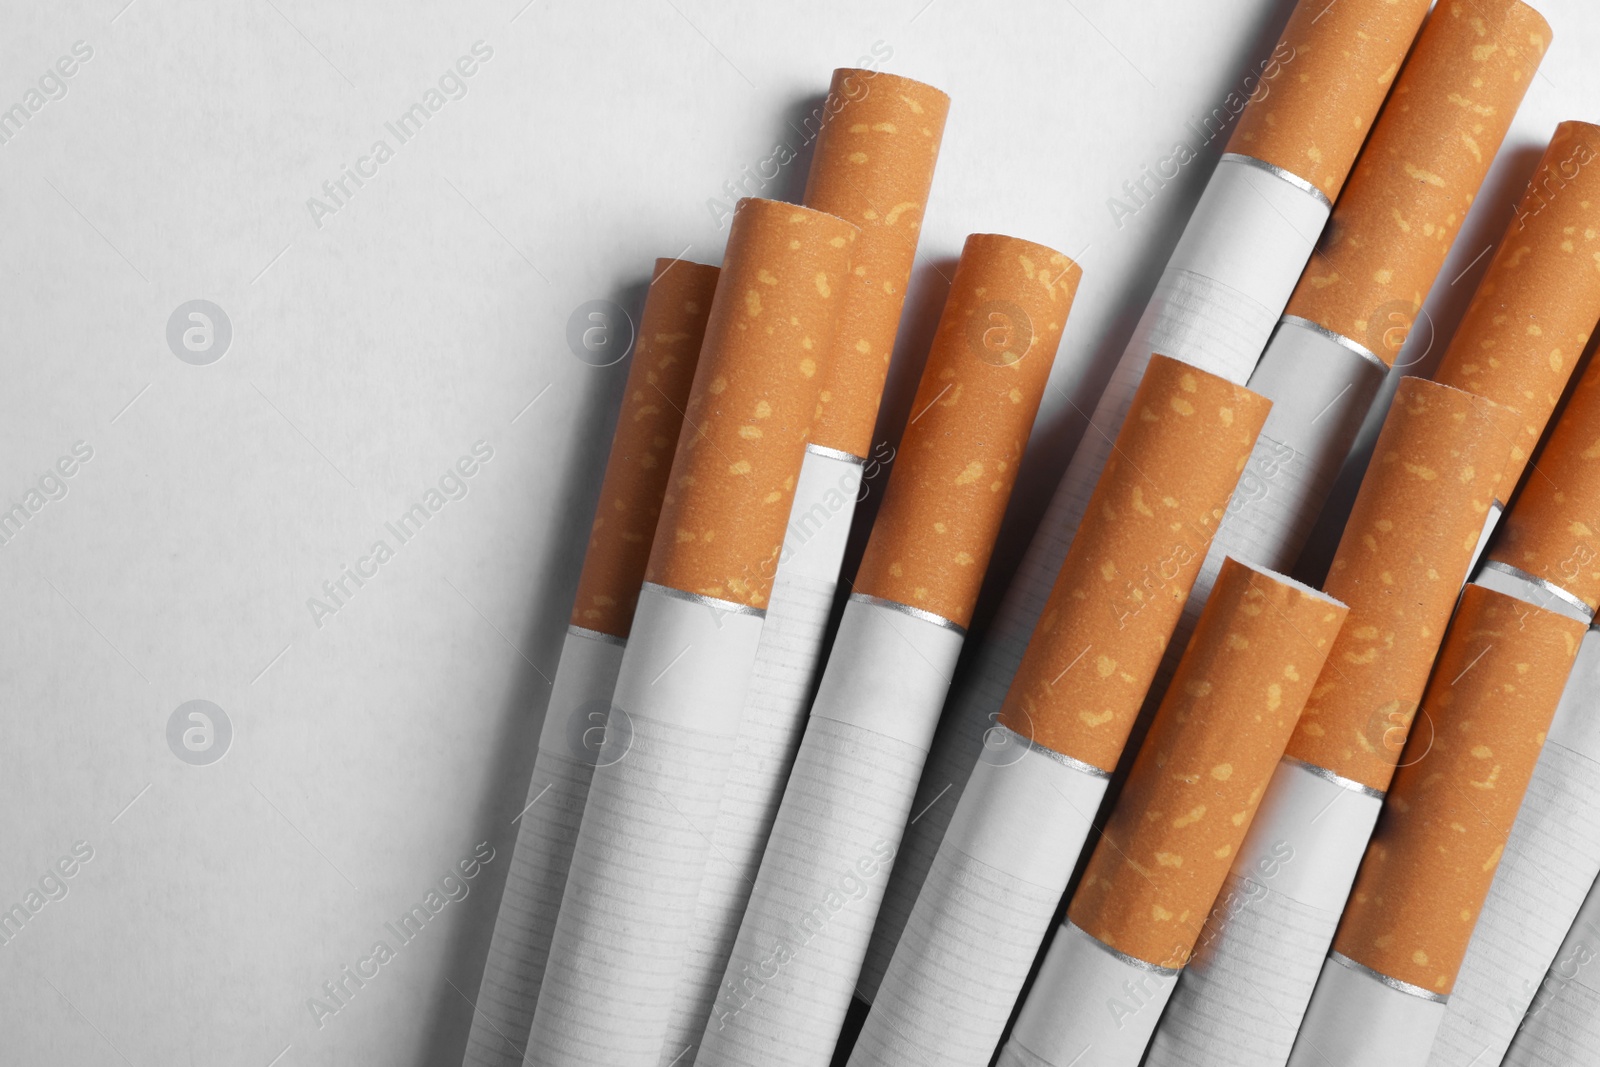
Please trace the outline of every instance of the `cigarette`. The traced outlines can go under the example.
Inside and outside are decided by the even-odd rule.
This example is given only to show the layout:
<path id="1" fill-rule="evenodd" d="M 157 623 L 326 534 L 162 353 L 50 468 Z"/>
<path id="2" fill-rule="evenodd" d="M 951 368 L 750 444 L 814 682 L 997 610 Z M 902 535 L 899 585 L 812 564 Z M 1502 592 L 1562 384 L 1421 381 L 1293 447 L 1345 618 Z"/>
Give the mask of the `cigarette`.
<path id="1" fill-rule="evenodd" d="M 1502 505 L 1508 502 L 1585 348 L 1600 311 L 1600 274 L 1593 257 L 1600 248 L 1600 169 L 1586 165 L 1600 158 L 1600 126 L 1569 120 L 1559 124 L 1434 376 L 1437 381 L 1478 394 L 1518 413 L 1523 418 L 1495 499 Z"/>
<path id="2" fill-rule="evenodd" d="M 1230 559 L 1225 562 L 1212 597 L 1069 907 L 1067 923 L 1059 930 L 999 1063 L 1006 1065 L 1068 1064 L 1137 1067 L 1179 971 L 1192 952 L 1306 698 L 1347 614 L 1344 604 L 1302 585 Z M 1249 902 L 1224 900 L 1221 907 L 1247 906 Z"/>
<path id="3" fill-rule="evenodd" d="M 696 1060 L 700 1067 L 746 1064 L 825 1067 L 832 1056 L 925 756 L 1074 293 L 1079 270 L 1063 255 L 1033 243 L 997 235 L 974 235 L 965 243 L 888 487 L 842 620 Z"/>
<path id="4" fill-rule="evenodd" d="M 1378 439 L 1324 589 L 1349 607 L 1349 616 L 1310 696 L 1230 875 L 1229 890 L 1261 903 L 1209 922 L 1197 956 L 1180 978 L 1151 1045 L 1149 1067 L 1282 1066 L 1294 1040 L 1450 617 L 1509 448 L 1504 413 L 1480 397 L 1428 381 L 1403 377 Z"/>
<path id="5" fill-rule="evenodd" d="M 494 929 L 465 1054 L 465 1067 L 520 1067 L 523 1057 L 572 853 L 666 486 L 672 450 L 678 439 L 719 272 L 717 268 L 682 260 L 657 259 L 647 296 L 569 625 L 545 715 L 524 808 L 518 818 L 517 840 Z"/>
<path id="6" fill-rule="evenodd" d="M 1300 0 L 1275 51 L 1260 62 L 1261 76 L 1167 264 L 1035 534 L 983 643 L 962 667 L 915 805 L 926 810 L 906 839 L 859 985 L 863 998 L 871 1001 L 965 785 L 1014 675 L 1152 354 L 1160 352 L 1236 384 L 1248 382 L 1329 217 L 1332 206 L 1428 9 L 1426 0 Z"/>
<path id="7" fill-rule="evenodd" d="M 1594 964 L 1600 953 L 1600 887 L 1592 888 L 1559 950 L 1502 1061 L 1503 1067 L 1547 1067 L 1558 1063 L 1564 1067 L 1597 1067 L 1600 1063 L 1600 984 Z"/>
<path id="8" fill-rule="evenodd" d="M 856 227 L 831 215 L 771 201 L 746 198 L 736 209 L 671 472 L 568 876 L 530 1036 L 526 1059 L 541 1066 L 654 1067 L 666 1036 L 676 975 L 682 963 L 708 847 L 703 828 L 714 823 L 803 453 L 815 409 Z"/>
<path id="9" fill-rule="evenodd" d="M 1584 640 L 1481 915 L 1466 954 L 1429 1063 L 1438 1067 L 1464 1067 L 1476 1058 L 1494 1060 L 1504 1053 L 1600 868 L 1600 736 L 1593 711 L 1600 698 L 1600 635 L 1591 630 Z M 1600 366 L 1580 379 L 1533 472 L 1504 519 L 1502 533 L 1477 577 L 1478 583 L 1589 625 L 1600 593 L 1600 569 L 1587 561 L 1599 547 L 1586 521 L 1600 511 L 1600 476 L 1584 456 L 1593 446 L 1594 427 L 1600 422 Z"/>
<path id="10" fill-rule="evenodd" d="M 1087 523 L 1072 545 L 996 727 L 987 740 L 862 1030 L 851 1065 L 988 1062 L 1050 924 L 1185 595 L 1268 408 L 1266 401 L 1235 384 L 1159 355 L 1153 358 L 1087 513 Z"/>
<path id="11" fill-rule="evenodd" d="M 1585 629 L 1583 623 L 1474 584 L 1467 586 L 1421 706 L 1421 724 L 1412 734 L 1352 889 L 1348 903 L 1289 1060 L 1290 1067 L 1382 1063 L 1399 1067 L 1424 1067 L 1475 922 L 1500 859 Z"/>
<path id="12" fill-rule="evenodd" d="M 1293 566 L 1401 346 L 1515 113 L 1536 59 L 1512 62 L 1527 51 L 1523 20 L 1507 17 L 1496 30 L 1485 24 L 1482 35 L 1448 2 L 1422 32 L 1332 214 L 1321 252 L 1305 268 L 1281 322 L 1248 384 L 1275 403 L 1242 482 L 1199 576 L 1146 705 L 1154 711 L 1224 558 L 1230 555 L 1282 571 Z M 1473 60 L 1487 46 L 1495 62 Z"/>
<path id="13" fill-rule="evenodd" d="M 872 449 L 872 435 L 902 309 L 949 102 L 944 92 L 908 79 L 866 70 L 836 70 L 813 157 L 805 203 L 859 225 L 830 350 L 831 369 L 820 397 L 821 408 L 802 466 L 729 775 L 711 838 L 713 842 L 661 1064 L 688 1067 L 712 1007 L 805 724 L 808 704 L 823 666 L 825 636 L 851 524 L 865 475 L 879 473 L 891 452 Z M 1076 285 L 1076 270 L 1065 283 Z"/>

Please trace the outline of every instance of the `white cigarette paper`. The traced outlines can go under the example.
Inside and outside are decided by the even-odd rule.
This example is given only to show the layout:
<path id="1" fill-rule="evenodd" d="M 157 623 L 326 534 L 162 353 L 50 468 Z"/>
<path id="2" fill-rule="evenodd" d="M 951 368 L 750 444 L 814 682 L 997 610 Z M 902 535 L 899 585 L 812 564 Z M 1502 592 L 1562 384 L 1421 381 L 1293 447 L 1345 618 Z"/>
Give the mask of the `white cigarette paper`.
<path id="1" fill-rule="evenodd" d="M 1558 953 L 1502 1062 L 1505 1067 L 1597 1067 L 1600 1063 L 1600 975 L 1595 964 L 1600 955 L 1600 882 L 1591 890 Z"/>
<path id="2" fill-rule="evenodd" d="M 1443 1016 L 1447 998 L 1380 974 L 1334 953 L 1324 963 L 1307 1021 L 1301 1027 L 1288 1067 L 1411 1067 L 1425 1063 Z"/>
<path id="3" fill-rule="evenodd" d="M 622 658 L 625 642 L 610 635 L 569 625 L 543 723 L 534 768 L 502 897 L 464 1060 L 466 1067 L 519 1067 L 523 1057 L 567 875 Z"/>
<path id="4" fill-rule="evenodd" d="M 935 724 L 964 635 L 959 627 L 928 613 L 855 594 L 848 603 L 698 1055 L 698 1067 L 815 1067 L 828 1064 L 851 996 Z"/>
<path id="5" fill-rule="evenodd" d="M 611 713 L 567 881 L 525 1061 L 531 1067 L 563 1063 L 654 1066 L 661 1047 L 709 846 L 706 832 L 714 825 L 762 624 L 761 611 L 646 583 L 639 599 L 630 641 L 623 657 Z M 631 922 L 619 927 L 617 901 L 625 901 Z"/>
<path id="6" fill-rule="evenodd" d="M 661 1053 L 661 1064 L 688 1067 L 716 996 L 805 725 L 808 702 L 823 663 L 826 630 L 862 478 L 864 460 L 812 444 L 807 447 L 753 669 L 745 709 L 719 809 L 668 1036 Z"/>
<path id="7" fill-rule="evenodd" d="M 983 735 L 996 716 L 1150 358 L 1157 351 L 1239 384 L 1248 380 L 1331 212 L 1331 204 L 1317 189 L 1282 170 L 1243 155 L 1222 156 L 1094 412 L 1080 444 L 1019 567 L 985 643 L 965 669 L 918 792 L 917 809 L 932 805 L 908 834 L 862 974 L 861 995 L 869 1001 L 874 996 L 980 750 Z"/>
<path id="8" fill-rule="evenodd" d="M 1429 1063 L 1431 1067 L 1487 1067 L 1500 1062 L 1513 1037 L 1600 869 L 1600 632 L 1587 631 L 1465 956 Z M 1509 576 L 1503 584 L 1533 588 L 1549 607 L 1562 601 Z M 1567 605 L 1567 613 L 1587 621 L 1587 611 L 1577 612 Z M 1485 567 L 1482 577 L 1488 577 L 1495 568 Z"/>

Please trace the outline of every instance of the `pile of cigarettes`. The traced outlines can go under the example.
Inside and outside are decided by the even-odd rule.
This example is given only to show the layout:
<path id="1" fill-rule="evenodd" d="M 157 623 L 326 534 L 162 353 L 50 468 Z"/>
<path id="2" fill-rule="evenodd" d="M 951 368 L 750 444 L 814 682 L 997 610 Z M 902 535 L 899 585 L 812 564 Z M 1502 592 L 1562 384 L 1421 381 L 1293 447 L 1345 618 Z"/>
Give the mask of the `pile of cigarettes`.
<path id="1" fill-rule="evenodd" d="M 1518 0 L 1301 0 L 1268 60 L 1289 73 L 1229 111 L 1232 131 L 995 616 L 969 648 L 968 627 L 1083 271 L 1052 247 L 997 233 L 967 237 L 860 561 L 845 561 L 950 102 L 940 90 L 884 71 L 837 70 L 801 204 L 739 200 L 720 267 L 664 258 L 655 265 L 465 1053 L 466 1067 L 1474 1067 L 1600 1063 L 1600 727 L 1600 363 L 1581 371 L 1600 302 L 1600 129 L 1572 120 L 1557 126 L 1432 379 L 1390 374 L 1552 38 L 1544 18 Z M 1324 506 L 1370 412 L 1383 423 L 1352 506 Z M 1319 525 L 1339 540 L 1321 587 L 1288 576 Z"/>

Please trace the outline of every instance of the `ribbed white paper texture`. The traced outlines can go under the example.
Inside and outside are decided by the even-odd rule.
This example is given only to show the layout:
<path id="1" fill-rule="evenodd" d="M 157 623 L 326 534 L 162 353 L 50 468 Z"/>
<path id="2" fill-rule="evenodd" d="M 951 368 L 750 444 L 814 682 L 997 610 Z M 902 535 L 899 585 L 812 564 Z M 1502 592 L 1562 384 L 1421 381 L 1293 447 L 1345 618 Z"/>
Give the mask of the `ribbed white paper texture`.
<path id="1" fill-rule="evenodd" d="M 696 1059 L 700 1067 L 826 1067 L 831 1057 L 902 832 L 926 751 L 853 724 L 812 716 L 806 731 L 744 920 Z"/>
<path id="2" fill-rule="evenodd" d="M 1370 971 L 1351 967 L 1330 957 L 1323 968 L 1288 1062 L 1290 1067 L 1424 1067 L 1446 1005 L 1392 987 Z"/>
<path id="3" fill-rule="evenodd" d="M 761 859 L 806 722 L 809 699 L 821 667 L 825 631 L 837 584 L 799 575 L 786 575 L 780 568 L 762 634 L 745 713 L 718 814 L 683 973 L 661 1059 L 662 1066 L 688 1067 L 695 1062 L 694 1046 L 705 1028 Z"/>
<path id="4" fill-rule="evenodd" d="M 1591 891 L 1559 952 L 1503 1061 L 1507 1067 L 1600 1067 L 1600 892 L 1600 890 L 1600 886 Z"/>
<path id="5" fill-rule="evenodd" d="M 1181 976 L 1146 1059 L 1147 1067 L 1284 1067 L 1337 925 L 1339 914 L 1297 903 L 1237 874 L 1230 874 L 1218 901 L 1233 901 L 1214 913 L 1200 940 L 1200 951 Z"/>
<path id="6" fill-rule="evenodd" d="M 1225 159 L 1218 165 L 1113 374 L 1007 592 L 989 635 L 956 684 L 915 802 L 916 810 L 929 809 L 908 835 L 862 975 L 861 992 L 869 1001 L 876 991 L 978 753 L 982 735 L 995 718 L 1152 353 L 1159 353 L 1239 383 L 1249 380 L 1330 211 L 1318 198 L 1246 163 Z"/>
<path id="7" fill-rule="evenodd" d="M 521 1064 L 594 767 L 599 758 L 610 703 L 623 654 L 621 641 L 574 627 L 566 636 L 545 715 L 528 792 L 517 818 L 518 832 L 489 950 L 464 1059 L 465 1067 L 516 1067 Z"/>
<path id="8" fill-rule="evenodd" d="M 634 717 L 628 754 L 596 770 L 585 814 L 581 846 L 574 854 L 525 1062 L 530 1067 L 655 1067 L 668 1019 L 732 745 L 731 737 Z"/>
<path id="9" fill-rule="evenodd" d="M 1500 1061 L 1600 868 L 1600 764 L 1551 741 L 1543 749 L 1472 938 L 1429 1063 L 1431 1067 L 1480 1067 Z"/>

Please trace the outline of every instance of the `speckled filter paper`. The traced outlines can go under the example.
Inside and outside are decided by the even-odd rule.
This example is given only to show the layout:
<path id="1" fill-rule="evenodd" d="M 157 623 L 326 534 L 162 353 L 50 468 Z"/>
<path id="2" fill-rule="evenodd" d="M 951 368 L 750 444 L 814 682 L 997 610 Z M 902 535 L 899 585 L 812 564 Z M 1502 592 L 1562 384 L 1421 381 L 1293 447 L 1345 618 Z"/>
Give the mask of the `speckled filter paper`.
<path id="1" fill-rule="evenodd" d="M 1364 1063 L 1404 1025 L 1410 1043 L 1383 1053 L 1397 1067 L 1424 1064 L 1467 945 L 1541 749 L 1584 630 L 1583 623 L 1476 585 L 1468 585 L 1446 638 L 1414 728 L 1357 878 L 1290 1061 L 1292 1065 Z M 1351 1026 L 1360 1000 L 1377 1006 L 1366 1029 Z"/>
<path id="2" fill-rule="evenodd" d="M 988 730 L 996 717 L 1035 624 L 1152 352 L 1161 352 L 1238 383 L 1247 382 L 1328 219 L 1328 215 L 1427 10 L 1426 0 L 1300 0 L 1276 49 L 1262 67 L 1262 78 L 1165 269 L 1023 560 L 984 643 L 958 677 L 917 797 L 917 810 L 929 809 L 907 836 L 860 984 L 869 1001 L 884 971 Z"/>
<path id="3" fill-rule="evenodd" d="M 1600 873 L 1600 700 L 1600 683 L 1595 666 L 1597 638 L 1587 636 L 1565 692 L 1471 942 L 1430 1062 L 1442 1067 L 1494 1060 L 1505 1050 L 1590 885 Z M 1494 558 L 1481 569 L 1480 581 L 1526 602 L 1544 606 L 1589 624 L 1600 593 L 1600 573 L 1582 562 L 1595 551 L 1594 536 L 1586 521 L 1600 508 L 1600 478 L 1585 453 L 1593 450 L 1600 418 L 1600 375 L 1586 373 L 1538 460 L 1538 469 L 1503 520 L 1506 526 Z M 1507 559 L 1517 559 L 1526 569 L 1507 564 Z"/>
<path id="4" fill-rule="evenodd" d="M 949 106 L 949 98 L 935 87 L 885 72 L 845 68 L 835 70 L 825 104 L 826 116 L 817 138 L 804 197 L 805 205 L 843 218 L 860 227 L 832 346 L 832 372 L 822 395 L 822 408 L 812 440 L 817 444 L 863 458 L 869 454 L 871 436 L 892 353 Z"/>
<path id="5" fill-rule="evenodd" d="M 684 420 L 686 427 L 672 465 L 633 629 L 623 658 L 607 729 L 577 840 L 525 1057 L 527 1064 L 654 1067 L 666 1035 L 675 978 L 681 968 L 706 856 L 805 447 L 812 423 L 855 227 L 832 216 L 778 202 L 746 199 L 737 207 Z"/>
<path id="6" fill-rule="evenodd" d="M 717 268 L 680 260 L 657 260 L 627 380 L 567 634 L 545 715 L 533 771 L 480 988 L 464 1060 L 467 1067 L 514 1067 L 522 1061 L 562 892 L 625 643 L 631 623 L 718 276 Z"/>
<path id="7" fill-rule="evenodd" d="M 1068 909 L 1068 930 L 1058 933 L 1041 978 L 1030 991 L 1010 1043 L 1042 1063 L 1137 1067 L 1160 1013 L 1160 1001 L 1133 1001 L 1122 983 L 1142 971 L 1170 976 L 1186 965 L 1313 682 L 1346 615 L 1344 605 L 1288 579 L 1229 560 L 1091 859 Z M 1101 986 L 1086 984 L 1080 960 L 1109 953 L 1124 963 Z"/>
<path id="8" fill-rule="evenodd" d="M 1088 826 L 1202 554 L 1268 408 L 1266 402 L 1239 386 L 1157 355 L 1148 372 L 1089 508 L 1090 522 L 1071 549 L 996 733 L 1013 756 L 988 751 L 963 797 L 907 928 L 906 940 L 891 963 L 858 1043 L 855 1064 L 898 1063 L 908 1057 L 952 1064 L 991 1055 L 1088 832 Z M 973 973 L 958 946 L 973 946 L 990 926 L 1010 929 L 1014 951 L 988 958 L 989 973 Z M 1054 863 L 1039 862 L 1040 838 L 1054 842 Z M 972 891 L 955 892 L 964 880 Z"/>
<path id="9" fill-rule="evenodd" d="M 1324 588 L 1351 608 L 1229 877 L 1237 905 L 1211 915 L 1194 963 L 1182 976 L 1151 1045 L 1150 1067 L 1282 1067 L 1291 1048 L 1408 730 L 1468 568 L 1509 444 L 1504 413 L 1477 396 L 1422 380 L 1401 380 Z"/>
<path id="10" fill-rule="evenodd" d="M 1550 29 L 1541 16 L 1519 0 L 1442 0 L 1421 32 L 1351 176 L 1348 191 L 1371 190 L 1358 204 L 1343 198 L 1311 264 L 1288 302 L 1286 312 L 1358 341 L 1391 365 L 1447 254 L 1549 44 Z"/>
<path id="11" fill-rule="evenodd" d="M 699 1065 L 826 1065 L 832 1055 L 931 736 L 1076 286 L 1079 269 L 1066 257 L 1033 243 L 996 235 L 972 235 L 960 259 L 885 498 L 848 603 L 696 1060 Z"/>
<path id="12" fill-rule="evenodd" d="M 835 70 L 811 166 L 805 203 L 859 225 L 831 348 L 831 368 L 804 463 L 716 827 L 662 1063 L 689 1067 L 717 990 L 804 727 L 807 707 L 822 669 L 826 629 L 905 296 L 949 102 L 940 90 L 906 78 L 865 70 Z"/>
<path id="13" fill-rule="evenodd" d="M 1477 396 L 1421 379 L 1405 378 L 1400 383 L 1325 582 L 1327 592 L 1351 606 L 1351 613 L 1287 748 L 1288 755 L 1381 792 L 1386 791 L 1482 529 L 1511 444 L 1506 412 Z"/>
<path id="14" fill-rule="evenodd" d="M 1600 981 L 1595 964 L 1600 957 L 1600 885 L 1590 892 L 1559 951 L 1502 1062 L 1507 1067 L 1595 1067 L 1600 1064 Z"/>
<path id="15" fill-rule="evenodd" d="M 1486 65 L 1471 60 L 1493 35 L 1485 23 L 1451 31 L 1457 17 L 1446 10 L 1440 26 L 1425 30 L 1399 76 L 1394 104 L 1382 112 L 1331 217 L 1319 252 L 1305 268 L 1287 311 L 1248 384 L 1275 403 L 1240 492 L 1214 542 L 1147 703 L 1159 702 L 1225 554 L 1286 571 L 1298 558 L 1332 484 L 1452 242 L 1465 204 L 1470 204 L 1509 125 L 1529 73 L 1522 64 Z M 1510 96 L 1510 105 L 1481 106 L 1485 96 Z"/>
<path id="16" fill-rule="evenodd" d="M 1600 316 L 1600 169 L 1586 165 L 1600 158 L 1600 127 L 1572 120 L 1559 124 L 1434 376 L 1436 381 L 1479 394 L 1516 412 L 1522 419 L 1496 498 L 1508 503 Z"/>

